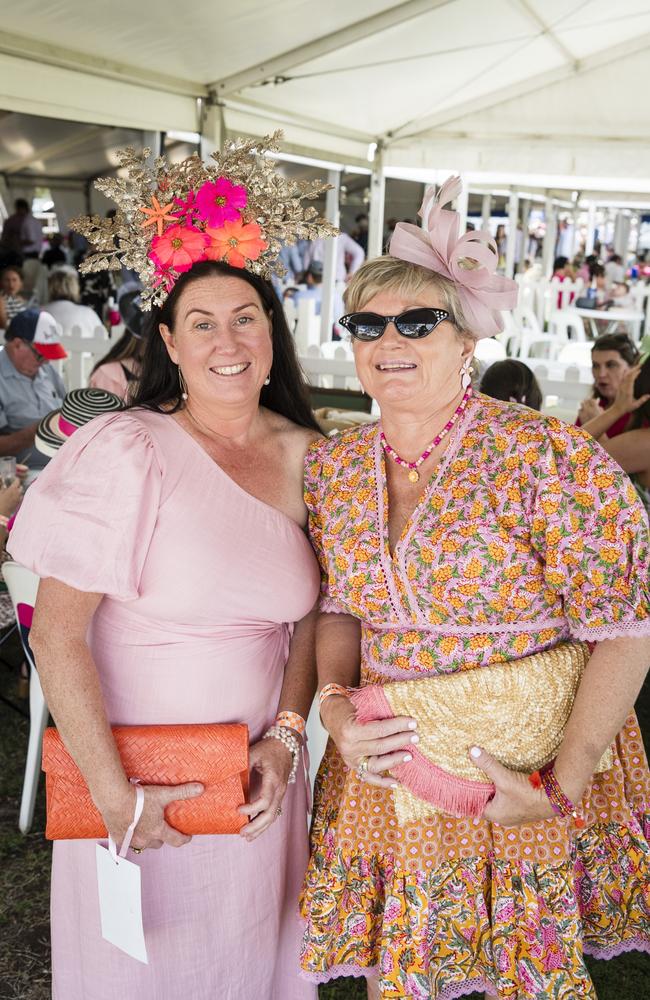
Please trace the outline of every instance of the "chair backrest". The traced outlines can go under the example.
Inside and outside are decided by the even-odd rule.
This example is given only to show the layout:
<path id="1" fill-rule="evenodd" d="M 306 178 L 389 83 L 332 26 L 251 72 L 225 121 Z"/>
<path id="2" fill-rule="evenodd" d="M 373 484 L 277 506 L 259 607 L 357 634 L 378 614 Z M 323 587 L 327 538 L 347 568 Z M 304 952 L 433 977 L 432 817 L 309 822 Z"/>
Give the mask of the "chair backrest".
<path id="1" fill-rule="evenodd" d="M 7 561 L 2 566 L 2 572 L 15 612 L 24 651 L 31 665 L 35 667 L 34 658 L 29 643 L 29 634 L 32 623 L 33 611 L 36 601 L 39 583 L 39 577 L 29 569 L 15 562 Z"/>
<path id="2" fill-rule="evenodd" d="M 507 355 L 505 346 L 498 340 L 491 338 L 482 338 L 477 341 L 474 356 L 478 360 L 488 365 L 498 361 L 506 359 Z"/>
<path id="3" fill-rule="evenodd" d="M 587 341 L 583 318 L 574 309 L 568 308 L 551 311 L 549 319 L 549 328 L 556 331 L 562 337 L 576 341 L 583 342 Z"/>
<path id="4" fill-rule="evenodd" d="M 568 342 L 560 351 L 557 359 L 559 363 L 568 364 L 575 364 L 587 367 L 591 366 L 591 354 L 592 344 L 589 342 L 576 342 Z"/>

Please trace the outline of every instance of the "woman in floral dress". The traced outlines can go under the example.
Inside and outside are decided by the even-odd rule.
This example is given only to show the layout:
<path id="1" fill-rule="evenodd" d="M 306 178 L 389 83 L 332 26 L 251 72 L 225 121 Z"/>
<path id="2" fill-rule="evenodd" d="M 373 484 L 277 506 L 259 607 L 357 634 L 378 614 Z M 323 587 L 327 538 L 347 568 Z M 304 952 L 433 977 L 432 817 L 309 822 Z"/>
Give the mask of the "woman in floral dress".
<path id="1" fill-rule="evenodd" d="M 630 949 L 650 950 L 650 777 L 633 705 L 649 663 L 648 528 L 645 513 L 626 475 L 585 432 L 527 408 L 470 393 L 468 371 L 475 340 L 498 329 L 497 309 L 513 306 L 512 284 L 493 273 L 492 248 L 483 233 L 458 238 L 457 215 L 440 209 L 453 195 L 447 187 L 425 216 L 425 228 L 398 227 L 389 256 L 365 264 L 347 288 L 347 308 L 365 315 L 349 317 L 360 380 L 381 405 L 381 422 L 314 444 L 307 458 L 307 494 L 311 536 L 322 566 L 322 594 L 318 649 L 323 721 L 331 736 L 317 782 L 311 858 L 301 903 L 307 926 L 302 955 L 303 974 L 319 983 L 340 975 L 366 976 L 369 997 L 452 1000 L 478 990 L 504 999 L 596 997 L 582 953 L 607 958 Z M 408 759 L 418 740 L 415 720 L 404 717 L 360 724 L 344 688 L 472 671 L 554 648 L 568 640 L 589 642 L 590 655 L 552 771 L 575 816 L 558 815 L 544 787 L 534 787 L 527 774 L 510 771 L 479 747 L 470 753 L 496 789 L 480 817 L 439 815 L 400 824 L 394 806 L 392 769 Z M 600 757 L 612 743 L 613 766 L 595 775 Z"/>

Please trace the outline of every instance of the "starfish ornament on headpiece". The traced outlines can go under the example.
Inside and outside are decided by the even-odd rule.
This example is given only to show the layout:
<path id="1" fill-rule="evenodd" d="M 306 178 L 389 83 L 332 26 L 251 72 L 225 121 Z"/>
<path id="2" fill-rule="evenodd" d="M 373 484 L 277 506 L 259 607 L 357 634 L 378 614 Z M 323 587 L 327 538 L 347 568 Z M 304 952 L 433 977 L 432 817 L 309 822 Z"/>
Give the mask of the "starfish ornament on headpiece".
<path id="1" fill-rule="evenodd" d="M 492 337 L 504 329 L 501 311 L 512 309 L 516 305 L 518 289 L 515 281 L 496 273 L 498 258 L 496 243 L 490 233 L 482 230 L 469 232 L 459 236 L 460 217 L 457 212 L 442 208 L 461 193 L 461 180 L 457 175 L 446 180 L 437 193 L 432 188 L 426 193 L 419 214 L 422 219 L 422 228 L 406 223 L 397 223 L 389 247 L 389 255 L 434 271 L 453 282 L 457 289 L 464 314 L 476 338 Z"/>
<path id="2" fill-rule="evenodd" d="M 95 186 L 118 205 L 114 219 L 95 216 L 73 219 L 69 225 L 88 239 L 93 248 L 79 269 L 85 273 L 127 267 L 136 270 L 142 284 L 142 310 L 162 305 L 180 275 L 204 260 L 222 261 L 268 278 L 271 272 L 284 273 L 277 256 L 283 244 L 296 242 L 299 238 L 313 239 L 337 235 L 337 230 L 318 216 L 315 208 L 302 206 L 302 200 L 317 198 L 329 185 L 316 182 L 297 182 L 279 175 L 274 160 L 263 154 L 279 149 L 280 131 L 263 139 L 229 142 L 223 152 L 212 153 L 212 163 L 203 163 L 197 154 L 173 165 L 160 156 L 150 164 L 148 148 L 138 155 L 132 147 L 118 153 L 119 163 L 128 176 L 98 179 Z"/>

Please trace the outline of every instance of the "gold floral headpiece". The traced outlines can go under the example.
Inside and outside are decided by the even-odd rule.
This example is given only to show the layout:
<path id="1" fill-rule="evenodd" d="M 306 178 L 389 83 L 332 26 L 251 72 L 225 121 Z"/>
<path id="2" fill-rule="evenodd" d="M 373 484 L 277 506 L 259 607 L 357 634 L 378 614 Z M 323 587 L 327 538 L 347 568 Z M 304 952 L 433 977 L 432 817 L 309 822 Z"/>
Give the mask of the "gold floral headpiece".
<path id="1" fill-rule="evenodd" d="M 128 178 L 99 178 L 94 185 L 118 205 L 113 219 L 93 215 L 73 219 L 69 225 L 89 240 L 92 250 L 80 268 L 83 273 L 126 267 L 136 270 L 143 285 L 142 308 L 163 303 L 180 275 L 202 260 L 222 261 L 266 277 L 273 271 L 281 274 L 284 270 L 277 257 L 282 246 L 301 238 L 312 239 L 336 235 L 338 230 L 317 215 L 316 208 L 302 206 L 303 199 L 315 199 L 329 186 L 322 183 L 289 180 L 278 174 L 274 160 L 262 154 L 279 150 L 280 130 L 262 140 L 238 140 L 228 144 L 224 151 L 212 153 L 213 163 L 206 164 L 196 154 L 174 165 L 159 157 L 149 164 L 150 149 L 138 154 L 132 147 L 118 153 L 119 164 L 128 171 Z"/>

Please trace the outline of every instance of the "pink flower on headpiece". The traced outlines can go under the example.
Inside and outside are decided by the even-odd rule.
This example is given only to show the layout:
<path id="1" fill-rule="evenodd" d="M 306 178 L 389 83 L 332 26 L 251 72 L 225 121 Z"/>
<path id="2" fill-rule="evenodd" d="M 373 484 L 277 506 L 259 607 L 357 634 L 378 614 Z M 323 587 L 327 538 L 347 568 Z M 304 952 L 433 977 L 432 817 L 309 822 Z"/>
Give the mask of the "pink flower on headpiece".
<path id="1" fill-rule="evenodd" d="M 165 292 L 168 293 L 175 283 L 175 276 L 169 268 L 161 268 L 157 265 L 152 283 L 152 287 L 155 288 L 163 287 Z"/>
<path id="2" fill-rule="evenodd" d="M 504 328 L 500 311 L 514 308 L 517 300 L 517 283 L 513 280 L 495 273 L 498 261 L 496 245 L 490 233 L 483 231 L 472 231 L 459 237 L 459 214 L 442 208 L 461 192 L 460 177 L 450 177 L 442 186 L 436 196 L 433 190 L 427 191 L 419 214 L 424 222 L 422 228 L 406 223 L 398 223 L 389 246 L 390 255 L 434 271 L 453 282 L 457 288 L 463 311 L 475 336 L 479 338 L 493 336 Z"/>
<path id="3" fill-rule="evenodd" d="M 194 263 L 206 259 L 206 249 L 210 242 L 209 238 L 206 234 L 191 226 L 172 225 L 166 230 L 163 235 L 154 237 L 151 244 L 150 257 L 160 270 L 171 268 L 178 272 L 188 271 Z"/>
<path id="4" fill-rule="evenodd" d="M 210 245 L 207 250 L 207 257 L 212 260 L 222 260 L 235 267 L 245 267 L 247 260 L 252 261 L 257 259 L 263 251 L 267 249 L 268 244 L 262 239 L 260 226 L 254 222 L 244 224 L 240 221 L 228 221 L 219 229 L 206 228 L 206 233 L 210 238 Z"/>
<path id="5" fill-rule="evenodd" d="M 185 200 L 178 198 L 174 198 L 174 205 L 179 207 L 172 214 L 178 218 L 186 218 L 188 222 L 192 221 L 194 216 L 198 213 L 198 208 L 196 204 L 196 195 L 194 191 L 189 191 Z"/>
<path id="6" fill-rule="evenodd" d="M 225 222 L 239 220 L 241 210 L 247 205 L 247 192 L 243 186 L 235 185 L 224 177 L 219 177 L 215 182 L 207 181 L 200 187 L 196 194 L 195 204 L 201 218 L 205 221 L 206 225 L 212 228 L 220 228 Z"/>

